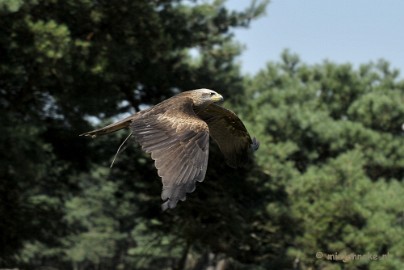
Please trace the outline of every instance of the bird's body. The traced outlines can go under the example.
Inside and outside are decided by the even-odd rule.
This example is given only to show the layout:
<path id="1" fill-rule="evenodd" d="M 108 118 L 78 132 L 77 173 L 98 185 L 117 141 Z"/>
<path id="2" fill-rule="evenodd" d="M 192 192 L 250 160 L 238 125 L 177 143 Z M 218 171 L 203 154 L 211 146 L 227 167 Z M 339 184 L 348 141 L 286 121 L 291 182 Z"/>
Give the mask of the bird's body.
<path id="1" fill-rule="evenodd" d="M 170 208 L 174 208 L 179 200 L 185 201 L 187 193 L 194 191 L 196 182 L 203 182 L 205 175 L 208 161 L 209 145 L 209 135 L 217 142 L 229 165 L 236 168 L 247 156 L 250 149 L 257 150 L 260 143 L 251 138 L 241 120 L 232 112 L 213 103 L 222 101 L 223 97 L 214 91 L 207 89 L 199 89 L 180 93 L 156 105 L 103 128 L 88 132 L 80 135 L 95 137 L 113 132 L 129 126 L 133 136 L 145 152 L 150 153 L 163 183 L 162 199 L 166 201 L 162 206 L 163 210 Z"/>

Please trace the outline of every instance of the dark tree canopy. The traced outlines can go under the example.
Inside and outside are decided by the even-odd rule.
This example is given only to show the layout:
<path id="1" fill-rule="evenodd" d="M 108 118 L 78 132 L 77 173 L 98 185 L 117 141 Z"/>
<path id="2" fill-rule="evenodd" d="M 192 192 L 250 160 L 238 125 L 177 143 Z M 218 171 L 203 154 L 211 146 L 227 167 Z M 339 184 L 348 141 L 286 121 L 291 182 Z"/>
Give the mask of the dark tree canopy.
<path id="1" fill-rule="evenodd" d="M 116 145 L 103 139 L 93 145 L 76 135 L 91 128 L 95 121 L 105 121 L 112 117 L 122 117 L 122 113 L 134 112 L 146 106 L 155 104 L 183 90 L 205 87 L 220 90 L 226 97 L 231 94 L 235 99 L 242 94 L 242 78 L 235 60 L 241 47 L 233 42 L 231 30 L 236 27 L 247 27 L 250 21 L 263 13 L 265 1 L 242 12 L 234 12 L 225 8 L 222 1 L 207 2 L 201 1 L 100 1 L 71 0 L 65 1 L 16 1 L 0 2 L 0 103 L 2 131 L 0 138 L 2 142 L 0 196 L 1 235 L 0 266 L 21 265 L 34 266 L 36 261 L 61 268 L 73 264 L 80 268 L 101 263 L 107 268 L 112 265 L 132 265 L 123 255 L 137 247 L 141 228 L 154 228 L 164 242 L 170 238 L 166 227 L 159 229 L 158 224 L 163 224 L 158 209 L 150 203 L 151 188 L 158 192 L 158 178 L 150 163 L 137 147 L 128 150 L 110 173 L 105 169 L 121 139 L 120 133 L 107 140 L 116 140 Z M 164 263 L 176 259 L 180 253 L 176 250 L 162 259 Z M 177 240 L 183 243 L 193 236 L 184 234 Z M 157 263 L 160 259 L 153 259 L 149 261 Z M 177 216 L 164 217 L 176 220 Z M 168 231 L 176 231 L 175 226 Z"/>
<path id="2" fill-rule="evenodd" d="M 404 189 L 404 82 L 397 71 L 384 61 L 353 67 L 349 64 L 336 64 L 329 61 L 307 66 L 296 56 L 285 51 L 278 63 L 270 63 L 255 76 L 241 76 L 237 60 L 242 47 L 233 41 L 232 29 L 246 26 L 265 11 L 266 1 L 251 1 L 252 7 L 240 12 L 231 11 L 224 6 L 224 1 L 183 1 L 177 0 L 121 1 L 56 0 L 50 1 L 0 1 L 0 163 L 0 268 L 37 269 L 182 269 L 193 270 L 219 266 L 223 269 L 402 269 L 404 262 L 404 211 L 403 207 Z M 236 170 L 226 165 L 220 148 L 214 143 L 209 144 L 210 157 L 204 183 L 187 196 L 187 203 L 161 215 L 160 202 L 161 183 L 153 162 L 139 147 L 131 146 L 119 155 L 113 168 L 109 169 L 110 162 L 127 133 L 119 132 L 91 141 L 77 135 L 84 131 L 98 128 L 162 101 L 182 91 L 197 88 L 216 89 L 226 100 L 224 106 L 235 111 L 250 132 L 260 139 L 261 145 L 253 160 L 247 160 L 242 168 Z M 351 254 L 387 255 L 382 259 L 352 259 Z M 345 263 L 328 256 L 336 253 L 351 259 Z M 322 258 L 316 257 L 316 251 L 326 255 Z M 200 114 L 209 123 L 209 116 Z"/>

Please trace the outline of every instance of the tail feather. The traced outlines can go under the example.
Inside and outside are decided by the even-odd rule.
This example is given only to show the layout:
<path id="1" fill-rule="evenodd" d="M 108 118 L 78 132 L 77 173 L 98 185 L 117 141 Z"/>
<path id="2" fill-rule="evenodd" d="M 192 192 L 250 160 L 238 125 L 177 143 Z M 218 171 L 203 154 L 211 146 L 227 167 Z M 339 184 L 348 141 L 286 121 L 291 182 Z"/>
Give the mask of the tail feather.
<path id="1" fill-rule="evenodd" d="M 113 123 L 105 127 L 91 131 L 78 135 L 81 136 L 86 136 L 94 138 L 98 136 L 108 134 L 119 130 L 125 128 L 129 126 L 132 121 L 133 117 L 133 115 L 126 118 L 115 123 Z"/>

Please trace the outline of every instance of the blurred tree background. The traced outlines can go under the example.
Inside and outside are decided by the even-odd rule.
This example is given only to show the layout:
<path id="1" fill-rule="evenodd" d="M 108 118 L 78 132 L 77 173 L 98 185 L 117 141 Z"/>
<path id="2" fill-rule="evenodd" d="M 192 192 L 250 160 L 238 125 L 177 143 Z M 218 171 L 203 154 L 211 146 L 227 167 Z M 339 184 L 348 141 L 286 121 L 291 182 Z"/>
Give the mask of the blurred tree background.
<path id="1" fill-rule="evenodd" d="M 120 1 L 57 0 L 47 1 L 1 0 L 0 6 L 0 103 L 2 131 L 0 135 L 0 267 L 26 269 L 296 269 L 401 269 L 404 265 L 404 80 L 384 61 L 363 65 L 358 68 L 326 62 L 316 65 L 305 65 L 297 56 L 285 51 L 278 63 L 269 63 L 265 69 L 250 78 L 241 74 L 237 60 L 242 48 L 233 38 L 231 29 L 248 26 L 250 21 L 264 14 L 267 1 L 252 1 L 251 7 L 241 13 L 226 9 L 223 1 L 182 1 L 178 0 Z M 161 184 L 151 159 L 135 145 L 121 154 L 111 171 L 109 164 L 118 146 L 127 134 L 122 132 L 94 140 L 78 137 L 80 133 L 123 117 L 182 91 L 203 87 L 214 89 L 223 94 L 227 101 L 224 105 L 234 110 L 262 143 L 254 161 L 237 170 L 227 167 L 217 147 L 212 143 L 206 180 L 173 211 L 160 213 Z M 342 259 L 316 258 L 317 251 L 326 254 L 388 255 L 383 258 Z"/>

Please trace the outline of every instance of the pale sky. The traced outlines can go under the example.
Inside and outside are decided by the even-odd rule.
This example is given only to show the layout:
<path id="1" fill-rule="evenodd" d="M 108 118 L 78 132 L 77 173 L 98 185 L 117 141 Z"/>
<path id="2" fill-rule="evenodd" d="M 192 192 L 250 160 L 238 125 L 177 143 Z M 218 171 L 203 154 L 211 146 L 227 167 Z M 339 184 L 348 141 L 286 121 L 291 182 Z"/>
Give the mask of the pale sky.
<path id="1" fill-rule="evenodd" d="M 404 78 L 404 0 L 340 0 L 336 1 L 324 0 L 272 0 L 267 9 L 266 15 L 252 22 L 249 29 L 235 30 L 235 39 L 247 46 L 240 59 L 244 73 L 254 74 L 265 66 L 268 61 L 279 61 L 281 52 L 287 48 L 293 53 L 297 53 L 303 62 L 310 64 L 320 63 L 326 59 L 338 63 L 345 63 L 349 62 L 357 66 L 363 63 L 374 62 L 382 58 L 390 62 L 392 67 L 400 70 L 400 77 Z M 250 0 L 228 0 L 226 6 L 232 9 L 240 10 L 249 5 Z"/>

